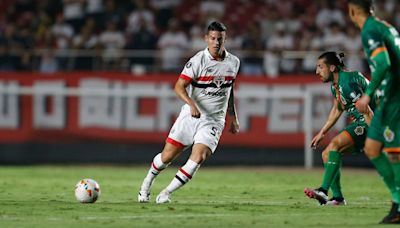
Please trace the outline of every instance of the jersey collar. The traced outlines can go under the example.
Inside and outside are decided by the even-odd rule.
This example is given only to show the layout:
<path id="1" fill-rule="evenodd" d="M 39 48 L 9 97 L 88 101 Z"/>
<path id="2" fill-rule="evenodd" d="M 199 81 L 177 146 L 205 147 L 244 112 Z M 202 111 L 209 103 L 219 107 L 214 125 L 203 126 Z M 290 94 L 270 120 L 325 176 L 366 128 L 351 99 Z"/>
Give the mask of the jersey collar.
<path id="1" fill-rule="evenodd" d="M 208 49 L 209 48 L 205 48 L 205 52 L 206 54 L 210 59 L 211 60 L 216 60 L 210 53 Z M 225 54 L 225 57 L 222 61 L 228 58 L 229 58 L 230 53 L 225 50 L 227 49 L 224 50 Z"/>

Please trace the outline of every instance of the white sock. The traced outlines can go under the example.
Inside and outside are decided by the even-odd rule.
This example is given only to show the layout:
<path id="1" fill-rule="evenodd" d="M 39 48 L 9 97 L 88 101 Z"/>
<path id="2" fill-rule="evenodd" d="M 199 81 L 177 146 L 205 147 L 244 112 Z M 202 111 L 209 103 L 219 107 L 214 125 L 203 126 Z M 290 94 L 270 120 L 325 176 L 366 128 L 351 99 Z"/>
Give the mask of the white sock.
<path id="1" fill-rule="evenodd" d="M 185 165 L 180 168 L 171 182 L 166 188 L 167 191 L 171 193 L 172 192 L 178 189 L 191 180 L 193 176 L 196 172 L 200 166 L 200 165 L 193 161 L 189 159 Z"/>
<path id="2" fill-rule="evenodd" d="M 149 191 L 155 179 L 159 173 L 169 165 L 169 163 L 167 164 L 163 163 L 161 159 L 161 153 L 160 153 L 155 156 L 147 174 L 144 180 L 140 189 L 142 191 Z"/>

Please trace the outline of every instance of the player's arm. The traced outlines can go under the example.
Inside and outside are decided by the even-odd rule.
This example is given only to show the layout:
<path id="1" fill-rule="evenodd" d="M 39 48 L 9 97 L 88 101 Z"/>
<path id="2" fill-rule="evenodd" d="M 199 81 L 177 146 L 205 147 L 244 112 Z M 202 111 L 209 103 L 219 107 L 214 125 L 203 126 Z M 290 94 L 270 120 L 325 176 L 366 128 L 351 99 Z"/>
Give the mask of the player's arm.
<path id="1" fill-rule="evenodd" d="M 366 89 L 365 94 L 371 98 L 375 91 L 379 86 L 384 78 L 386 74 L 390 69 L 391 65 L 391 63 L 388 52 L 385 46 L 382 47 L 379 47 L 373 50 L 370 56 L 370 57 L 372 63 L 370 69 L 371 67 L 371 80 L 369 84 Z"/>
<path id="2" fill-rule="evenodd" d="M 186 88 L 190 85 L 190 81 L 180 77 L 177 81 L 175 85 L 174 90 L 178 97 L 190 106 L 191 114 L 191 116 L 195 118 L 199 118 L 200 116 L 200 112 L 195 103 L 189 96 L 186 90 Z"/>
<path id="3" fill-rule="evenodd" d="M 369 105 L 367 105 L 367 108 L 365 113 L 363 113 L 364 118 L 366 123 L 367 123 L 368 126 L 370 126 L 371 121 L 373 117 L 373 112 Z"/>
<path id="4" fill-rule="evenodd" d="M 236 108 L 235 103 L 234 93 L 234 89 L 232 87 L 230 94 L 229 100 L 228 101 L 228 105 L 227 112 L 229 116 L 230 124 L 230 126 L 229 131 L 234 134 L 240 133 L 239 132 L 239 122 L 237 116 Z"/>
<path id="5" fill-rule="evenodd" d="M 369 64 L 371 72 L 371 80 L 365 91 L 364 95 L 357 101 L 356 106 L 357 110 L 363 113 L 367 113 L 367 107 L 370 101 L 376 90 L 380 85 L 386 74 L 389 71 L 391 64 L 388 52 L 385 44 L 382 39 L 381 34 L 376 34 L 376 31 L 371 31 L 362 37 L 362 41 L 367 53 L 367 57 L 369 60 Z"/>
<path id="6" fill-rule="evenodd" d="M 333 101 L 333 105 L 327 120 L 324 125 L 319 132 L 313 139 L 311 143 L 311 147 L 316 148 L 320 142 L 324 137 L 327 132 L 332 128 L 340 117 L 342 115 L 343 111 L 339 106 L 337 99 L 334 99 Z"/>

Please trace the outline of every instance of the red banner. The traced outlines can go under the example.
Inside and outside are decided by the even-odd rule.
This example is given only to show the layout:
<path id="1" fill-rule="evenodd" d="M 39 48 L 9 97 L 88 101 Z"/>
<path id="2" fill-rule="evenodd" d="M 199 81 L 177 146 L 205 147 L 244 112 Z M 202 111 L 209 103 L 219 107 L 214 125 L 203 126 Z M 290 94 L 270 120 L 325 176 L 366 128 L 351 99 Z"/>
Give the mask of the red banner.
<path id="1" fill-rule="evenodd" d="M 2 73 L 0 77 L 0 143 L 40 142 L 69 142 L 86 140 L 120 142 L 145 143 L 159 143 L 164 141 L 183 103 L 174 96 L 172 87 L 178 75 L 149 75 L 138 77 L 123 73 L 85 72 L 75 73 L 60 73 L 51 75 L 27 73 Z M 242 132 L 237 136 L 231 135 L 225 130 L 221 139 L 221 144 L 243 146 L 282 147 L 289 148 L 302 147 L 304 143 L 302 116 L 303 100 L 294 98 L 274 99 L 267 99 L 263 96 L 250 98 L 238 96 L 237 107 Z M 320 85 L 319 79 L 312 76 L 296 76 L 283 76 L 276 79 L 238 77 L 235 89 L 238 94 L 247 94 L 258 90 L 275 91 L 281 93 L 307 90 L 307 86 L 313 86 Z M 326 112 L 316 115 L 320 122 L 326 120 Z M 321 98 L 320 104 L 326 103 L 326 98 Z M 79 89 L 76 95 L 71 89 Z M 111 94 L 101 94 L 102 90 Z"/>

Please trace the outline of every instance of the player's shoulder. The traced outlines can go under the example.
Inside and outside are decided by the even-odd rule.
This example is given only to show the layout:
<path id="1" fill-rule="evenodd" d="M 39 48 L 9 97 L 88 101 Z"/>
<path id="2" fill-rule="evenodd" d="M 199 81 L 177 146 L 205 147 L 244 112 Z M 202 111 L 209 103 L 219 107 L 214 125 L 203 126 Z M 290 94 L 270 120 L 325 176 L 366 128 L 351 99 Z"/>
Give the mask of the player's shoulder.
<path id="1" fill-rule="evenodd" d="M 196 54 L 191 57 L 191 61 L 196 62 L 194 63 L 199 63 L 203 62 L 206 58 L 206 50 L 205 49 L 198 51 Z"/>
<path id="2" fill-rule="evenodd" d="M 240 59 L 235 55 L 227 51 L 226 52 L 228 53 L 228 57 L 232 59 L 232 61 L 237 62 L 235 63 L 240 63 Z"/>
<path id="3" fill-rule="evenodd" d="M 345 75 L 350 78 L 359 77 L 365 77 L 361 72 L 357 71 L 344 71 L 340 72 L 344 75 Z"/>
<path id="4" fill-rule="evenodd" d="M 229 58 L 229 61 L 238 69 L 239 69 L 240 63 L 240 59 L 238 57 L 231 53 L 227 51 L 226 50 L 227 54 L 227 58 Z"/>
<path id="5" fill-rule="evenodd" d="M 353 82 L 358 84 L 363 82 L 364 80 L 367 84 L 369 82 L 368 80 L 361 72 L 357 71 L 345 71 L 344 73 L 346 76 L 348 84 L 349 83 Z"/>

